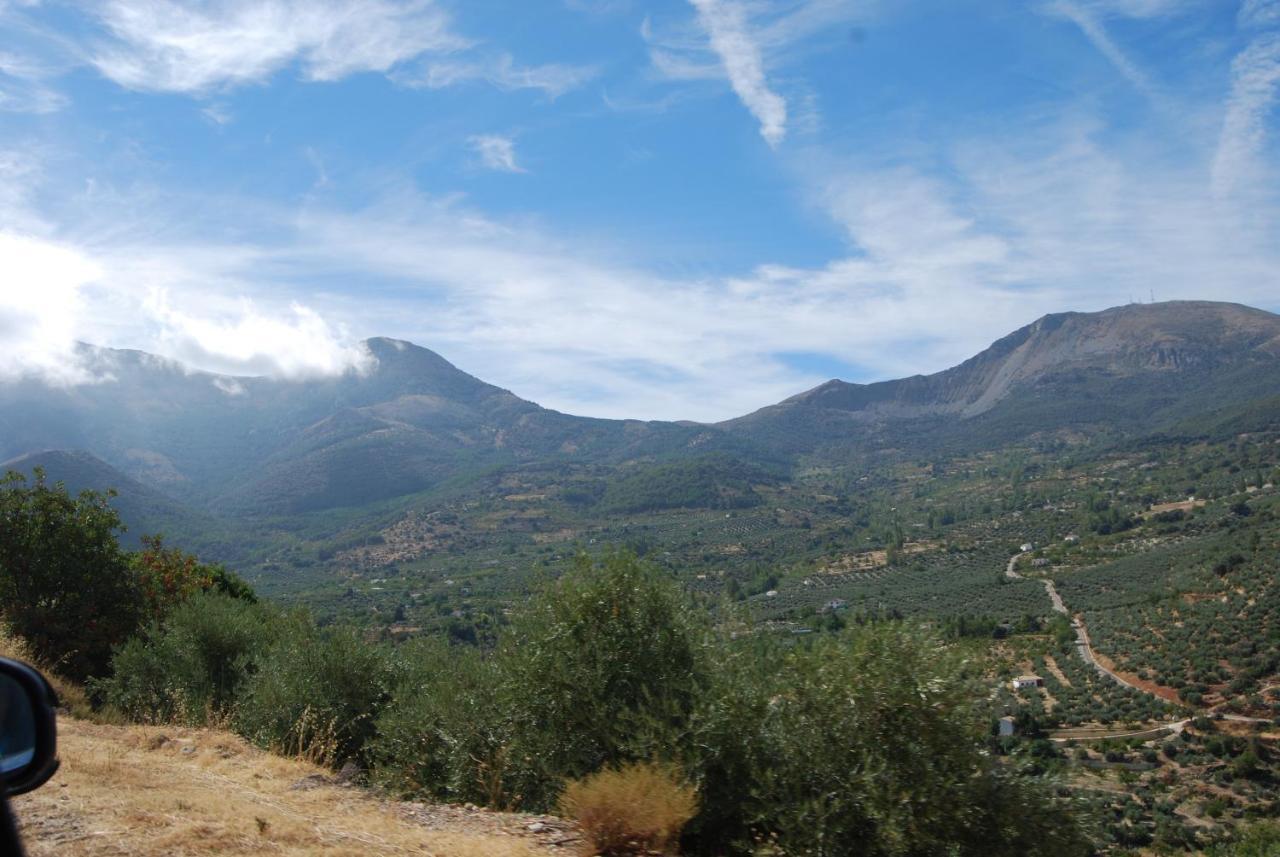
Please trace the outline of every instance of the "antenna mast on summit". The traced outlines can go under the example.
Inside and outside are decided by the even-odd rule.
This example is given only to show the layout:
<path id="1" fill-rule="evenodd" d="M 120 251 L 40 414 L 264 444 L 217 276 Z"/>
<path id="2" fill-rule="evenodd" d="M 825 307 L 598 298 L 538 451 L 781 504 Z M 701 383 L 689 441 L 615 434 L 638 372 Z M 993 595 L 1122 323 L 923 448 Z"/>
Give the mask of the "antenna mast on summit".
<path id="1" fill-rule="evenodd" d="M 1154 292 L 1153 287 L 1150 291 L 1150 302 L 1154 304 Z"/>

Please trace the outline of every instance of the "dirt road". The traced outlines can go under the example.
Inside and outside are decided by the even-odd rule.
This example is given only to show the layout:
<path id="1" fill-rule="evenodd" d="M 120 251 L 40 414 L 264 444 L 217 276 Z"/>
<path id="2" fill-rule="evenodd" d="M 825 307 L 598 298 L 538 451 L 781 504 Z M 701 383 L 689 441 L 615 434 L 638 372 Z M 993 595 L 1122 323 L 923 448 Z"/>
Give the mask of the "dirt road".
<path id="1" fill-rule="evenodd" d="M 1103 675 L 1126 687 L 1151 695 L 1166 701 L 1162 696 L 1125 678 L 1099 662 L 1094 653 L 1082 615 L 1071 616 L 1071 623 L 1076 635 L 1076 649 L 1082 660 Z M 1046 578 L 1039 580 L 1044 586 L 1055 611 L 1064 615 L 1070 614 L 1052 581 Z M 1012 579 L 1028 579 L 1017 573 L 1016 564 L 1022 553 L 1011 556 L 1006 568 L 1006 576 Z"/>

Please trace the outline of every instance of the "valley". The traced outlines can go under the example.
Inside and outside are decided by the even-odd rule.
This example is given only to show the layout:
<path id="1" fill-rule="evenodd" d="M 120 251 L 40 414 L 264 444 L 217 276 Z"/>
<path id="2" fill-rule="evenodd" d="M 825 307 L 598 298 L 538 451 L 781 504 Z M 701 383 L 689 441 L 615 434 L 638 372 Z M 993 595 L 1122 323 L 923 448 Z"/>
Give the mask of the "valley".
<path id="1" fill-rule="evenodd" d="M 466 375 L 425 349 L 389 340 L 369 340 L 378 365 L 367 374 L 305 383 L 206 376 L 136 354 L 91 353 L 114 367 L 115 379 L 68 392 L 0 384 L 5 469 L 43 469 L 72 488 L 114 489 L 132 536 L 163 531 L 169 542 L 231 566 L 273 602 L 306 607 L 322 626 L 355 625 L 369 641 L 441 638 L 461 647 L 492 648 L 515 611 L 582 554 L 600 558 L 621 547 L 662 571 L 718 620 L 799 645 L 846 627 L 906 618 L 938 630 L 981 666 L 993 752 L 1023 774 L 1055 776 L 1102 821 L 1102 838 L 1118 847 L 1181 846 L 1209 840 L 1240 822 L 1279 815 L 1280 602 L 1280 317 L 1233 304 L 1191 303 L 1121 307 L 1104 313 L 1047 316 L 943 374 L 868 385 L 832 382 L 747 416 L 716 425 L 595 420 L 551 412 Z M 1010 682 L 1021 674 L 1038 677 L 1039 687 L 1014 690 Z M 162 399 L 183 403 L 166 417 Z"/>

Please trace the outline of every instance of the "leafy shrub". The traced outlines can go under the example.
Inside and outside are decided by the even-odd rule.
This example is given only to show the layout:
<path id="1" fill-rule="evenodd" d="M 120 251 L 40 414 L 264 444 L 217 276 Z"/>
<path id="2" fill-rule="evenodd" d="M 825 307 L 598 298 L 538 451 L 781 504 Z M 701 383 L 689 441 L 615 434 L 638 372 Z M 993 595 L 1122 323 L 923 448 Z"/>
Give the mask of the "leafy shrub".
<path id="1" fill-rule="evenodd" d="M 689 831 L 702 850 L 742 849 L 765 840 L 783 852 L 817 855 L 982 854 L 991 855 L 1088 853 L 1082 836 L 1061 808 L 1031 784 L 1009 780 L 983 751 L 983 719 L 972 709 L 963 662 L 924 633 L 899 625 L 874 625 L 785 650 L 752 642 L 742 654 L 717 666 L 718 681 L 700 714 L 691 745 L 699 749 L 690 769 L 699 775 L 704 810 Z"/>
<path id="2" fill-rule="evenodd" d="M 93 684 L 100 698 L 133 720 L 156 723 L 175 721 L 198 725 L 225 720 L 249 676 L 256 670 L 258 656 L 267 649 L 274 638 L 273 610 L 216 592 L 198 594 L 176 607 L 163 622 L 153 622 L 142 634 L 127 641 L 113 656 L 111 677 Z"/>
<path id="3" fill-rule="evenodd" d="M 506 759 L 507 794 L 530 808 L 550 808 L 564 779 L 584 776 L 608 764 L 651 759 L 661 755 L 684 728 L 707 683 L 708 616 L 694 609 L 680 589 L 653 567 L 628 554 L 613 554 L 594 564 L 586 557 L 517 616 L 502 643 L 497 665 L 501 693 L 510 718 L 511 745 Z"/>
<path id="4" fill-rule="evenodd" d="M 439 640 L 414 640 L 397 651 L 397 679 L 393 700 L 377 719 L 375 737 L 370 748 L 373 780 L 397 793 L 459 803 L 468 802 L 505 806 L 515 802 L 503 792 L 506 747 L 510 740 L 510 719 L 499 701 L 499 678 L 494 663 L 471 647 L 449 645 Z"/>
<path id="5" fill-rule="evenodd" d="M 256 673 L 247 681 L 234 714 L 235 729 L 255 743 L 285 754 L 305 757 L 322 764 L 337 765 L 351 759 L 361 760 L 365 745 L 375 732 L 375 719 L 388 699 L 393 677 L 388 649 L 368 643 L 350 629 L 327 631 L 317 628 L 305 613 L 285 617 L 276 639 L 258 661 Z"/>
<path id="6" fill-rule="evenodd" d="M 201 563 L 196 556 L 175 548 L 165 548 L 162 536 L 142 536 L 142 549 L 129 555 L 130 564 L 137 581 L 144 615 L 147 619 L 162 619 L 172 608 L 198 592 L 214 591 L 255 603 L 256 595 L 245 581 L 219 564 Z"/>
<path id="7" fill-rule="evenodd" d="M 670 766 L 648 763 L 633 763 L 617 768 L 608 768 L 567 784 L 560 799 L 559 806 L 561 814 L 578 821 L 594 854 L 611 855 L 666 853 L 676 843 L 681 830 L 697 811 L 698 801 L 695 789 L 683 782 L 678 770 Z"/>
<path id="8" fill-rule="evenodd" d="M 36 468 L 31 486 L 21 474 L 11 471 L 0 482 L 0 604 L 13 631 L 29 643 L 38 659 L 76 682 L 105 673 L 114 646 L 124 641 L 137 627 L 141 616 L 137 583 L 126 554 L 119 548 L 116 534 L 124 528 L 110 501 L 114 494 L 85 491 L 72 498 L 61 483 L 47 485 L 42 469 Z"/>

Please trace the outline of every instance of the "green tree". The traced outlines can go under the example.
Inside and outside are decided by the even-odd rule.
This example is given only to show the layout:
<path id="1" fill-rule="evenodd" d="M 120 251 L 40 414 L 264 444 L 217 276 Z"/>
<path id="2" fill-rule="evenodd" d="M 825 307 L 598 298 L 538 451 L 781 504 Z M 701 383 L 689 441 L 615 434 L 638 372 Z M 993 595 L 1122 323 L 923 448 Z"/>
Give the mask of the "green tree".
<path id="1" fill-rule="evenodd" d="M 120 550 L 116 535 L 124 529 L 117 512 L 109 505 L 114 492 L 85 491 L 71 497 L 61 482 L 49 485 L 41 468 L 35 468 L 30 485 L 22 474 L 11 471 L 0 482 L 0 611 L 16 633 L 28 641 L 39 658 L 69 678 L 80 680 L 105 673 L 114 646 L 122 642 L 137 628 L 142 615 L 140 591 L 127 554 Z"/>
<path id="2" fill-rule="evenodd" d="M 581 555 L 572 570 L 542 593 L 515 621 L 502 643 L 498 663 L 511 717 L 512 743 L 509 756 L 509 789 L 530 808 L 550 807 L 564 779 L 582 777 L 607 764 L 651 760 L 671 752 L 671 739 L 685 724 L 706 682 L 707 615 L 694 609 L 677 585 L 652 566 L 627 553 L 615 553 L 595 563 Z"/>

